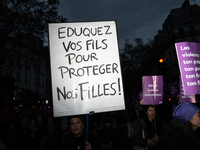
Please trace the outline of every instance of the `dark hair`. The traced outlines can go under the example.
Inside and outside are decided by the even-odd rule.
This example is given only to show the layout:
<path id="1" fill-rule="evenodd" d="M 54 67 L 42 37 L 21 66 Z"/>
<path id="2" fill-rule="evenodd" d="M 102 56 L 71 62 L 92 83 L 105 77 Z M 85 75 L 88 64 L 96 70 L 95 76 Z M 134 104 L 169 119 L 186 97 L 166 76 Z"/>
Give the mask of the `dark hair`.
<path id="1" fill-rule="evenodd" d="M 145 105 L 144 107 L 144 111 L 145 113 L 148 109 L 150 107 L 154 108 L 156 111 L 156 109 L 155 105 Z"/>
<path id="2" fill-rule="evenodd" d="M 77 116 L 70 116 L 68 120 L 68 125 L 70 128 L 70 122 L 72 118 L 79 118 L 84 125 L 85 127 L 86 124 L 85 119 L 86 118 L 80 115 L 75 115 Z"/>
<path id="3" fill-rule="evenodd" d="M 40 125 L 37 119 L 35 118 L 31 118 L 30 123 L 31 125 L 31 121 L 34 121 L 36 125 L 36 127 L 38 127 L 39 129 Z"/>
<path id="4" fill-rule="evenodd" d="M 105 117 L 104 119 L 103 117 L 103 123 L 112 123 L 113 121 L 113 119 L 109 117 Z"/>
<path id="5" fill-rule="evenodd" d="M 45 120 L 45 127 L 49 126 L 48 125 L 48 120 L 51 119 L 52 119 L 53 125 L 54 127 L 58 128 L 59 127 L 59 123 L 58 118 L 53 117 L 53 116 L 50 115 L 46 117 Z"/>

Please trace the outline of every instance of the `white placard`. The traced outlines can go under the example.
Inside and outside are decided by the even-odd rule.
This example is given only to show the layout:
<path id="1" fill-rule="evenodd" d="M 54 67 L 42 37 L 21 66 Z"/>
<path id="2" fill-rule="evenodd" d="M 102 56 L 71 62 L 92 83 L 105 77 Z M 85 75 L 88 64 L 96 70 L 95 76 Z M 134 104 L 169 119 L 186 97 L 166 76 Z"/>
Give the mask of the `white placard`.
<path id="1" fill-rule="evenodd" d="M 116 25 L 115 21 L 106 21 L 104 22 L 92 22 L 70 23 L 50 23 L 49 27 L 50 54 L 51 64 L 52 89 L 53 95 L 53 108 L 55 117 L 83 114 L 88 114 L 91 112 L 95 113 L 109 111 L 121 110 L 125 109 L 124 101 L 124 97 L 120 65 L 118 44 L 117 40 Z"/>

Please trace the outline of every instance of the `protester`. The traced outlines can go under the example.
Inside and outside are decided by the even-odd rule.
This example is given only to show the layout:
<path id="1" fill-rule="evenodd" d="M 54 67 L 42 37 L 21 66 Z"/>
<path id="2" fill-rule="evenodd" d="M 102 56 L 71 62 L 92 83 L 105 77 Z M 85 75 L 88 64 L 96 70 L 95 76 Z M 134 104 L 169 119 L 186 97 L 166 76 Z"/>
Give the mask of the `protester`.
<path id="1" fill-rule="evenodd" d="M 180 103 L 175 109 L 173 113 L 173 115 L 174 119 L 171 122 L 170 126 L 171 130 L 169 134 L 169 139 L 167 147 L 167 150 L 195 150 L 200 149 L 200 142 L 197 137 L 196 134 L 197 129 L 200 127 L 200 112 L 199 107 L 193 104 L 187 103 Z"/>
<path id="2" fill-rule="evenodd" d="M 67 131 L 63 138 L 63 142 L 61 144 L 61 148 L 60 146 L 59 150 L 95 150 L 101 150 L 101 146 L 100 144 L 98 135 L 94 133 L 88 133 L 88 141 L 86 141 L 86 132 L 85 127 L 86 129 L 85 119 L 82 117 L 84 116 L 71 116 L 73 117 L 69 117 L 69 119 L 68 123 L 69 123 L 67 127 L 69 131 L 68 133 Z"/>
<path id="3" fill-rule="evenodd" d="M 33 118 L 32 120 L 31 118 L 31 121 L 27 130 L 26 139 L 27 142 L 26 142 L 28 149 L 33 150 L 38 149 L 40 145 L 40 141 L 42 137 L 42 132 L 40 128 L 39 121 L 38 123 L 37 119 Z"/>
<path id="4" fill-rule="evenodd" d="M 60 123 L 56 120 L 59 120 L 51 116 L 49 116 L 46 121 L 46 125 L 43 129 L 43 137 L 40 142 L 41 144 L 40 149 L 49 150 L 53 150 L 57 149 L 61 141 L 62 134 L 62 130 L 59 128 L 58 123 Z"/>
<path id="5" fill-rule="evenodd" d="M 21 121 L 21 129 L 24 134 L 26 134 L 27 131 L 26 131 L 28 127 L 29 121 L 29 115 L 25 114 L 22 112 L 21 117 L 20 115 L 21 119 L 20 117 Z"/>
<path id="6" fill-rule="evenodd" d="M 123 145 L 124 144 L 123 141 L 122 135 L 119 129 L 116 124 L 111 117 L 105 116 L 103 119 L 103 121 L 100 127 L 98 128 L 97 133 L 98 133 L 100 137 L 100 141 L 103 149 L 106 150 L 120 150 L 124 148 Z"/>
<path id="7" fill-rule="evenodd" d="M 164 136 L 165 134 L 164 125 L 158 118 L 155 114 L 155 107 L 153 106 L 146 106 L 145 108 L 146 116 L 145 114 L 144 119 L 138 120 L 135 121 L 133 125 L 134 129 L 133 136 L 133 141 L 135 145 L 134 148 L 134 150 L 142 147 L 150 150 L 156 150 L 161 149 L 161 148 L 164 144 Z"/>
<path id="8" fill-rule="evenodd" d="M 135 113 L 137 118 L 135 119 L 140 120 L 141 118 L 141 112 L 140 107 L 138 103 L 135 103 Z"/>
<path id="9" fill-rule="evenodd" d="M 133 124 L 130 120 L 130 117 L 128 111 L 124 110 L 120 111 L 118 111 L 117 116 L 115 114 L 116 125 L 120 131 L 118 132 L 121 132 L 122 139 L 120 140 L 124 140 L 120 142 L 123 143 L 123 148 L 127 150 L 132 150 L 132 144 L 133 144 L 130 139 L 131 139 L 132 134 L 133 130 L 132 125 Z"/>

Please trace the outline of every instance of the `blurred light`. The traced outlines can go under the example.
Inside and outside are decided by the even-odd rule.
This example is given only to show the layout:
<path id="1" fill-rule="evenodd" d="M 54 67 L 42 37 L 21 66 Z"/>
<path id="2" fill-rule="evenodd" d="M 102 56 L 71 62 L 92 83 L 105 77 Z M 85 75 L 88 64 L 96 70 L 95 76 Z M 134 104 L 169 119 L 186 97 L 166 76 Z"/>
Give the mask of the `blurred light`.
<path id="1" fill-rule="evenodd" d="M 46 104 L 48 104 L 48 100 L 46 100 Z"/>
<path id="2" fill-rule="evenodd" d="M 13 97 L 13 100 L 15 100 L 15 97 Z"/>
<path id="3" fill-rule="evenodd" d="M 167 60 L 166 59 L 166 58 L 161 58 L 160 57 L 159 62 L 162 63 Z"/>
<path id="4" fill-rule="evenodd" d="M 169 98 L 169 101 L 171 101 L 171 98 Z"/>
<path id="5" fill-rule="evenodd" d="M 23 107 L 22 103 L 20 103 L 19 107 Z"/>
<path id="6" fill-rule="evenodd" d="M 159 59 L 159 62 L 162 63 L 164 62 L 164 59 L 160 58 L 162 59 Z"/>
<path id="7" fill-rule="evenodd" d="M 50 106 L 47 107 L 50 108 Z"/>

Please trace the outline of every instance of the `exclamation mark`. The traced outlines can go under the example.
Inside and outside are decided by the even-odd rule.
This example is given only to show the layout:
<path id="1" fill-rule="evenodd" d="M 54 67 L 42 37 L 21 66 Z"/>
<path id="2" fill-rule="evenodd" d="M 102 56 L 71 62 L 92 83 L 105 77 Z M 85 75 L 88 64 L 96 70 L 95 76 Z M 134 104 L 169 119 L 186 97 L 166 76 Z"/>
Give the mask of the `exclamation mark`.
<path id="1" fill-rule="evenodd" d="M 121 95 L 121 91 L 120 82 L 120 78 L 118 78 L 118 83 L 119 91 L 119 95 Z"/>

